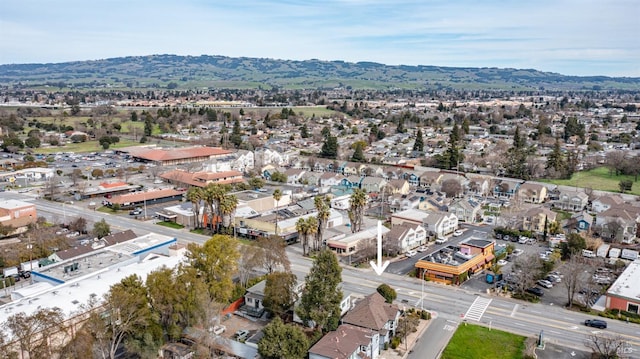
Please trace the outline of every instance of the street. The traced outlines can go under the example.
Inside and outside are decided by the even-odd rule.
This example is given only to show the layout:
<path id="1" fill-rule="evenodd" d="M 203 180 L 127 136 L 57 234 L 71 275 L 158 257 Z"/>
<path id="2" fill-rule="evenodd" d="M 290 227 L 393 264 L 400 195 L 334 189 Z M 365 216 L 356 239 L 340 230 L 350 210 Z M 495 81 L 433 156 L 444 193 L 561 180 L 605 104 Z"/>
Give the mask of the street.
<path id="1" fill-rule="evenodd" d="M 602 332 L 613 335 L 617 334 L 629 342 L 633 353 L 640 353 L 640 326 L 619 321 L 607 319 L 609 327 L 604 331 L 584 326 L 584 320 L 593 317 L 582 313 L 569 311 L 559 306 L 540 303 L 534 304 L 457 287 L 422 281 L 404 275 L 421 256 L 411 258 L 393 263 L 389 270 L 378 277 L 371 268 L 363 269 L 343 266 L 342 276 L 343 282 L 343 292 L 359 296 L 371 295 L 381 283 L 386 283 L 393 287 L 398 293 L 397 303 L 402 306 L 428 309 L 437 313 L 438 321 L 431 325 L 425 336 L 432 337 L 432 331 L 447 331 L 465 320 L 465 316 L 478 296 L 485 298 L 488 304 L 479 315 L 472 319 L 466 318 L 469 323 L 477 323 L 526 336 L 538 336 L 543 330 L 546 342 L 585 351 L 585 341 L 590 334 Z M 132 229 L 139 235 L 154 232 L 175 236 L 182 242 L 204 242 L 207 237 L 191 233 L 185 230 L 176 230 L 120 216 L 116 216 L 100 212 L 89 211 L 85 208 L 69 205 L 63 207 L 58 203 L 37 199 L 32 196 L 7 191 L 2 197 L 37 203 L 39 215 L 51 218 L 64 216 L 84 216 L 90 224 L 105 218 L 113 229 Z M 312 264 L 312 260 L 301 255 L 300 245 L 294 245 L 287 248 L 293 272 L 301 278 L 307 274 Z M 431 345 L 443 345 L 445 333 L 439 333 L 433 338 L 419 341 L 412 357 L 426 357 L 419 351 L 427 341 Z M 462 236 L 451 238 L 452 242 L 462 241 L 475 233 L 476 229 L 466 229 Z M 440 246 L 431 246 L 429 250 L 433 250 Z"/>

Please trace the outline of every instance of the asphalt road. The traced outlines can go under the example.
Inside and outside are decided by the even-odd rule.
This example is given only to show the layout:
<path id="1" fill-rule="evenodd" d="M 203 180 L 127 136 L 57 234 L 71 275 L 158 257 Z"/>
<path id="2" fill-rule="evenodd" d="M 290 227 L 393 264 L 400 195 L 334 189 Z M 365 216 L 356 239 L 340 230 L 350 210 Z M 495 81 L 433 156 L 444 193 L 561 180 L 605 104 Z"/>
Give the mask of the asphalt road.
<path id="1" fill-rule="evenodd" d="M 370 294 L 382 283 L 386 283 L 395 288 L 398 294 L 397 302 L 402 306 L 421 306 L 437 313 L 438 318 L 447 321 L 452 325 L 463 322 L 463 318 L 478 296 L 491 300 L 485 309 L 475 320 L 465 319 L 471 323 L 478 323 L 495 328 L 527 336 L 536 336 L 543 330 L 547 343 L 585 351 L 585 341 L 590 334 L 598 333 L 617 334 L 629 342 L 632 354 L 640 354 L 640 326 L 619 321 L 608 320 L 609 328 L 603 331 L 587 327 L 582 324 L 585 320 L 593 317 L 582 313 L 568 311 L 558 306 L 527 303 L 513 299 L 491 296 L 457 287 L 442 285 L 388 272 L 378 276 L 370 269 L 342 267 L 343 291 L 354 295 L 363 296 Z M 11 192 L 4 192 L 2 198 L 14 198 L 36 203 L 40 215 L 61 217 L 65 211 L 66 215 L 83 216 L 90 222 L 98 221 L 104 217 L 113 228 L 131 228 L 138 234 L 153 232 L 176 236 L 180 241 L 201 243 L 208 238 L 181 230 L 176 230 L 155 225 L 105 213 L 89 211 L 85 208 L 69 205 L 63 209 L 60 204 L 37 199 L 32 196 Z M 311 259 L 302 257 L 300 247 L 297 245 L 288 247 L 293 272 L 302 277 L 307 274 L 312 263 Z M 471 229 L 457 239 L 462 240 L 471 235 L 475 229 Z M 413 353 L 421 355 L 420 349 L 416 348 Z M 424 337 L 431 335 L 428 329 Z M 434 330 L 439 326 L 433 326 Z"/>

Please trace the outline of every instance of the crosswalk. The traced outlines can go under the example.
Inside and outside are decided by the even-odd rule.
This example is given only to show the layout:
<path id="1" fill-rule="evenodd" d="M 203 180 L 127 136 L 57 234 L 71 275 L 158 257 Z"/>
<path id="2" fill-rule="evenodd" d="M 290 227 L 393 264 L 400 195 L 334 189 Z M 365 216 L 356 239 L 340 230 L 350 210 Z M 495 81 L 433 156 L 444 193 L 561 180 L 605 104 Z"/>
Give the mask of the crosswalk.
<path id="1" fill-rule="evenodd" d="M 492 299 L 482 297 L 478 295 L 465 314 L 464 319 L 468 320 L 479 321 L 490 304 Z"/>

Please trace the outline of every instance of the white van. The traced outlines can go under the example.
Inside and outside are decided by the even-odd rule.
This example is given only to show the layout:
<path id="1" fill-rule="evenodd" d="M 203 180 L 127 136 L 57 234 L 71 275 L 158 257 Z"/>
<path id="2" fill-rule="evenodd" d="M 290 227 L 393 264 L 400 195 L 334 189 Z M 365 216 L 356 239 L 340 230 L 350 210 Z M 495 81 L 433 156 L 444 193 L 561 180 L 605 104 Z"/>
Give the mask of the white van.
<path id="1" fill-rule="evenodd" d="M 592 258 L 596 257 L 596 255 L 593 251 L 584 249 L 582 251 L 582 255 L 585 257 Z"/>

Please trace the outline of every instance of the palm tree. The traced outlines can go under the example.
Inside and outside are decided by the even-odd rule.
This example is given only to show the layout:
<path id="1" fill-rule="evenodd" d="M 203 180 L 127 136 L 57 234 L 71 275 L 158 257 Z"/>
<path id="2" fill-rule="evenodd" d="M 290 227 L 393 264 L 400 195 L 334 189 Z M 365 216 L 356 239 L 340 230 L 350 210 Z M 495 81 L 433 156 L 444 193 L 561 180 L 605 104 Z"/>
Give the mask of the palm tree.
<path id="1" fill-rule="evenodd" d="M 220 208 L 220 205 L 227 193 L 231 190 L 231 186 L 227 185 L 223 185 L 214 183 L 210 183 L 205 187 L 204 192 L 204 199 L 208 206 L 211 217 L 212 231 L 214 226 L 216 227 L 215 231 L 218 231 L 219 222 L 222 215 Z"/>
<path id="2" fill-rule="evenodd" d="M 365 190 L 356 188 L 353 192 L 349 201 L 350 205 L 349 214 L 349 218 L 351 222 L 351 227 L 352 233 L 360 232 L 364 213 L 364 208 L 367 202 L 367 195 Z"/>
<path id="3" fill-rule="evenodd" d="M 324 229 L 326 227 L 326 223 L 330 215 L 330 198 L 327 196 L 316 196 L 314 199 L 314 203 L 315 207 L 318 211 L 317 218 L 318 225 L 315 237 L 314 246 L 314 250 L 319 250 L 321 241 L 322 241 Z"/>
<path id="4" fill-rule="evenodd" d="M 200 203 L 203 198 L 204 194 L 202 188 L 198 187 L 190 187 L 186 194 L 186 199 L 192 203 L 192 209 L 194 216 L 194 228 L 200 228 Z"/>
<path id="5" fill-rule="evenodd" d="M 276 202 L 275 219 L 275 234 L 278 235 L 278 205 L 279 201 L 282 197 L 282 193 L 280 189 L 276 189 L 273 193 L 273 198 Z"/>
<path id="6" fill-rule="evenodd" d="M 309 217 L 306 219 L 301 217 L 296 223 L 296 229 L 298 232 L 301 239 L 303 250 L 303 255 L 307 255 L 309 252 L 308 248 L 308 244 L 309 236 L 315 234 L 317 230 L 317 221 L 315 217 Z"/>
<path id="7" fill-rule="evenodd" d="M 220 203 L 220 210 L 224 227 L 227 229 L 229 228 L 232 222 L 233 213 L 234 213 L 236 209 L 238 204 L 238 198 L 234 195 L 226 195 Z"/>

